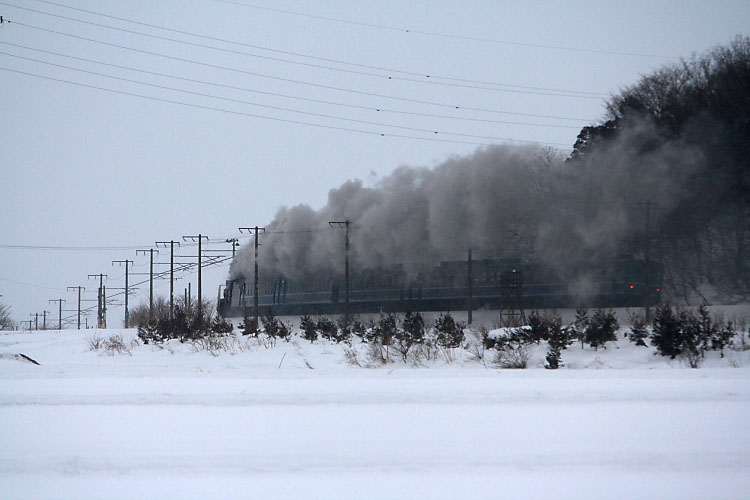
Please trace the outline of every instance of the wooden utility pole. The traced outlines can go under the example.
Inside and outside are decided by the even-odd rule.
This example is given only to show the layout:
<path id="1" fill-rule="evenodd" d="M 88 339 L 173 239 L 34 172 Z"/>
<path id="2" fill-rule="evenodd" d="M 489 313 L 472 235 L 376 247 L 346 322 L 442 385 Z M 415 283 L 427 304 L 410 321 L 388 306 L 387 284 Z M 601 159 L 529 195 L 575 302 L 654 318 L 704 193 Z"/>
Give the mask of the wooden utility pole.
<path id="1" fill-rule="evenodd" d="M 107 275 L 99 273 L 101 274 L 89 274 L 88 277 L 89 279 L 94 278 L 99 278 L 100 283 L 98 290 L 98 296 L 97 319 L 97 328 L 106 328 L 105 312 L 106 306 L 105 307 L 104 293 L 103 295 L 104 289 L 103 280 Z"/>
<path id="2" fill-rule="evenodd" d="M 654 292 L 653 288 L 651 266 L 651 233 L 650 228 L 651 208 L 659 205 L 654 202 L 649 201 L 639 203 L 637 204 L 645 209 L 645 221 L 643 249 L 645 258 L 646 298 L 645 316 L 647 323 L 651 318 L 651 309 L 648 301 Z"/>
<path id="3" fill-rule="evenodd" d="M 86 289 L 85 288 L 85 287 L 80 286 L 72 287 L 70 286 L 66 288 L 69 290 L 77 289 L 78 293 L 78 297 L 77 316 L 77 329 L 80 330 L 81 324 L 81 291 Z"/>
<path id="4" fill-rule="evenodd" d="M 159 251 L 152 248 L 147 250 L 136 250 L 136 255 L 143 254 L 144 256 L 147 252 L 150 256 L 149 281 L 149 321 L 153 320 L 153 286 L 154 272 L 153 274 L 154 266 L 154 253 L 159 253 Z"/>
<path id="5" fill-rule="evenodd" d="M 42 329 L 44 330 L 48 329 L 46 327 L 46 320 L 47 314 L 51 314 L 49 313 L 51 312 L 44 310 L 42 314 L 43 316 L 43 325 Z"/>
<path id="6" fill-rule="evenodd" d="M 198 245 L 198 279 L 197 304 L 199 317 L 203 318 L 202 299 L 202 241 L 210 238 L 205 235 L 200 234 L 196 235 L 191 235 L 183 236 L 184 241 L 197 241 Z"/>
<path id="7" fill-rule="evenodd" d="M 112 261 L 112 264 L 125 264 L 125 288 L 124 311 L 124 326 L 126 329 L 129 328 L 129 310 L 128 306 L 129 290 L 129 266 L 135 262 L 131 260 L 126 259 L 124 260 L 116 260 Z"/>
<path id="8" fill-rule="evenodd" d="M 174 314 L 174 248 L 175 244 L 180 247 L 180 243 L 172 240 L 168 241 L 159 241 L 155 242 L 157 247 L 162 247 L 166 248 L 167 245 L 169 245 L 170 251 L 170 291 L 169 314 L 169 318 L 173 320 Z"/>
<path id="9" fill-rule="evenodd" d="M 349 281 L 349 230 L 351 222 L 348 218 L 343 221 L 329 221 L 329 226 L 334 227 L 345 227 L 345 301 L 344 318 L 347 325 L 349 321 L 350 284 Z"/>
<path id="10" fill-rule="evenodd" d="M 230 243 L 232 246 L 232 258 L 234 258 L 236 254 L 236 249 L 239 245 L 238 239 L 236 238 L 229 238 L 225 240 L 226 243 Z"/>
<path id="11" fill-rule="evenodd" d="M 59 324 L 58 326 L 59 330 L 62 330 L 62 306 L 63 302 L 66 302 L 65 299 L 59 298 L 61 299 L 52 299 L 48 301 L 48 303 L 52 303 L 57 302 L 59 305 Z"/>
<path id="12" fill-rule="evenodd" d="M 241 233 L 244 231 L 252 232 L 254 235 L 254 290 L 253 294 L 254 298 L 254 318 L 257 326 L 259 319 L 259 303 L 258 299 L 259 287 L 259 274 L 258 259 L 259 237 L 259 232 L 265 232 L 265 228 L 257 226 L 250 228 L 238 228 Z"/>
<path id="13" fill-rule="evenodd" d="M 468 325 L 472 325 L 473 303 L 473 288 L 472 265 L 472 250 L 469 246 L 468 253 L 467 267 L 468 281 L 468 321 Z"/>

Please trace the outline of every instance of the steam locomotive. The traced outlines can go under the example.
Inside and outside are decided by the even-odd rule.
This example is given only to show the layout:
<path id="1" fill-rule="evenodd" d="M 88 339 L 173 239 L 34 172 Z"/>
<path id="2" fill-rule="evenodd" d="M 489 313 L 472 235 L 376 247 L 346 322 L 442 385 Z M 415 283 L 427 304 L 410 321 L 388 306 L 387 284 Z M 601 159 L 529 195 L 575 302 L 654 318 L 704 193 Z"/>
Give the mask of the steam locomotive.
<path id="1" fill-rule="evenodd" d="M 302 280 L 291 280 L 280 276 L 270 280 L 261 275 L 258 290 L 258 313 L 262 315 L 270 311 L 277 315 L 324 315 L 416 311 L 446 312 L 471 309 L 480 310 L 572 308 L 582 304 L 592 307 L 635 307 L 652 306 L 660 302 L 662 271 L 658 264 L 629 256 L 620 256 L 607 261 L 575 269 L 558 270 L 539 262 L 523 262 L 517 259 L 493 259 L 445 261 L 426 272 L 409 272 L 400 264 L 385 268 L 362 270 L 351 273 L 348 286 L 343 276 L 309 276 Z M 219 313 L 225 317 L 254 316 L 253 277 L 228 281 L 218 304 Z"/>

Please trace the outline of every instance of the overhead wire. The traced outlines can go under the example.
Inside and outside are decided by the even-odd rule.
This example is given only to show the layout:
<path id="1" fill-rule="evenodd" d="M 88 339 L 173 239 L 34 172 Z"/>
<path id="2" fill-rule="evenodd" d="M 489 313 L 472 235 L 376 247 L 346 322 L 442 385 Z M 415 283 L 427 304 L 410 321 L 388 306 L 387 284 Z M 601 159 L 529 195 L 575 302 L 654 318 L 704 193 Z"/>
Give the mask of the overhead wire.
<path id="1" fill-rule="evenodd" d="M 202 44 L 150 34 L 70 17 L 20 6 L 0 1 L 0 5 L 5 5 L 28 11 L 76 22 L 162 40 L 269 60 L 361 75 L 398 80 L 477 89 L 529 93 L 540 95 L 564 95 L 570 97 L 580 97 L 587 96 L 591 98 L 607 97 L 609 93 L 539 87 L 453 78 L 421 72 L 409 72 L 311 56 L 304 54 L 278 50 L 190 32 L 165 27 L 69 6 L 44 0 L 36 0 L 40 2 L 58 6 L 121 21 L 196 37 L 238 45 L 303 57 L 385 71 L 423 77 L 419 79 L 398 77 L 357 71 L 266 56 Z M 434 81 L 438 79 L 450 80 L 463 83 L 450 83 Z M 496 87 L 511 87 L 507 89 L 476 86 L 481 85 L 492 85 Z M 476 85 L 467 85 L 471 83 Z"/>
<path id="2" fill-rule="evenodd" d="M 402 27 L 391 25 L 363 22 L 328 16 L 324 16 L 245 3 L 234 0 L 212 0 L 210 1 L 289 15 L 347 24 L 411 34 L 468 41 L 483 42 L 487 43 L 518 46 L 566 51 L 640 57 L 667 59 L 678 59 L 674 56 L 657 54 L 600 49 L 522 42 L 481 37 L 446 33 Z"/>
<path id="3" fill-rule="evenodd" d="M 429 117 L 430 118 L 441 118 L 452 120 L 492 123 L 499 123 L 513 125 L 524 125 L 542 127 L 567 128 L 580 128 L 576 125 L 561 125 L 542 123 L 519 122 L 504 120 L 493 120 L 485 118 L 476 118 L 409 111 L 362 105 L 317 99 L 241 87 L 180 76 L 110 63 L 37 48 L 4 41 L 0 40 L 0 44 L 9 46 L 89 63 L 167 78 L 234 90 L 303 101 L 377 112 Z M 509 111 L 496 111 L 503 114 L 584 122 L 591 122 L 591 119 L 563 117 L 528 113 L 517 113 Z"/>
<path id="4" fill-rule="evenodd" d="M 199 109 L 216 111 L 229 114 L 263 119 L 280 122 L 290 123 L 314 127 L 385 137 L 409 139 L 436 142 L 489 146 L 494 144 L 485 142 L 467 141 L 452 139 L 447 139 L 380 132 L 329 125 L 275 117 L 225 109 L 145 95 L 66 80 L 3 67 L 0 70 L 21 74 L 38 78 L 112 93 L 131 96 L 154 101 L 179 105 Z M 516 139 L 504 139 L 510 142 L 520 142 L 532 144 L 555 144 L 568 147 L 568 144 Z"/>
<path id="5" fill-rule="evenodd" d="M 505 111 L 444 103 L 390 95 L 310 82 L 288 78 L 268 75 L 236 68 L 208 63 L 189 59 L 131 47 L 50 29 L 37 26 L 13 20 L 14 25 L 38 30 L 71 38 L 77 39 L 130 51 L 188 63 L 253 76 L 331 90 L 367 96 L 441 107 L 491 113 L 508 114 Z M 545 116 L 549 118 L 557 118 L 552 116 Z M 561 119 L 570 119 L 565 117 Z"/>
<path id="6" fill-rule="evenodd" d="M 187 90 L 115 76 L 53 63 L 0 51 L 0 54 L 21 59 L 75 71 L 156 88 L 235 103 L 261 107 L 281 111 L 296 113 L 305 115 L 332 119 L 355 123 L 419 132 L 461 137 L 502 141 L 512 141 L 536 143 L 541 141 L 531 141 L 493 136 L 487 136 L 413 127 L 377 122 L 299 110 L 258 103 Z M 544 142 L 545 144 L 567 146 L 563 143 L 558 143 Z"/>

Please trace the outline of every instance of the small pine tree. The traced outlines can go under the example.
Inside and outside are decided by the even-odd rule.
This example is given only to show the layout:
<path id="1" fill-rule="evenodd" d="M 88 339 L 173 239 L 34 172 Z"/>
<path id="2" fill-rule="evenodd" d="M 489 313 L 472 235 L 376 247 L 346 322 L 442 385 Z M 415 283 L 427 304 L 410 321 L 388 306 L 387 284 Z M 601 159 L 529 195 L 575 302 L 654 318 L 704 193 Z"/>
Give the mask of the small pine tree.
<path id="1" fill-rule="evenodd" d="M 337 324 L 337 329 L 334 341 L 335 340 L 338 343 L 344 342 L 348 342 L 351 337 L 352 333 L 352 323 L 350 318 L 345 315 L 341 315 L 338 319 Z"/>
<path id="2" fill-rule="evenodd" d="M 234 327 L 232 323 L 218 315 L 214 317 L 211 323 L 211 331 L 216 334 L 220 335 L 224 335 L 232 333 L 234 331 Z"/>
<path id="3" fill-rule="evenodd" d="M 267 336 L 274 338 L 280 336 L 282 324 L 273 314 L 270 308 L 261 318 L 261 322 L 263 326 L 263 330 Z"/>
<path id="4" fill-rule="evenodd" d="M 682 343 L 681 339 L 682 333 L 680 318 L 674 313 L 671 307 L 666 304 L 656 309 L 653 324 L 652 333 L 650 338 L 652 346 L 656 347 L 658 353 L 663 356 L 668 356 L 672 359 L 676 358 L 682 351 L 681 347 Z"/>
<path id="5" fill-rule="evenodd" d="M 548 369 L 558 369 L 562 365 L 561 360 L 561 349 L 557 348 L 550 347 L 545 359 L 546 359 L 545 368 Z"/>
<path id="6" fill-rule="evenodd" d="M 530 328 L 530 333 L 535 342 L 538 344 L 543 340 L 547 340 L 549 335 L 549 326 L 546 320 L 540 315 L 538 311 L 532 311 L 529 316 L 528 321 L 528 325 Z"/>
<path id="7" fill-rule="evenodd" d="M 589 325 L 588 308 L 584 305 L 579 305 L 576 310 L 576 316 L 574 324 L 574 332 L 572 332 L 577 340 L 581 341 L 581 349 L 583 349 L 585 341 L 586 331 Z"/>
<path id="8" fill-rule="evenodd" d="M 363 322 L 356 316 L 351 319 L 351 332 L 362 340 L 365 340 L 367 328 Z"/>
<path id="9" fill-rule="evenodd" d="M 304 339 L 309 341 L 312 343 L 318 338 L 318 334 L 316 322 L 308 315 L 301 316 L 300 324 L 300 328 L 302 331 Z"/>
<path id="10" fill-rule="evenodd" d="M 185 309 L 180 306 L 175 306 L 172 320 L 170 322 L 170 331 L 172 337 L 179 338 L 182 343 L 192 338 L 190 319 Z"/>
<path id="11" fill-rule="evenodd" d="M 735 329 L 732 321 L 728 321 L 725 326 L 721 327 L 716 333 L 712 341 L 712 349 L 719 350 L 722 358 L 724 357 L 723 349 L 730 343 L 737 333 Z"/>
<path id="12" fill-rule="evenodd" d="M 409 352 L 413 346 L 419 344 L 424 340 L 425 330 L 424 321 L 420 313 L 414 314 L 410 312 L 406 312 L 405 316 L 402 323 L 402 328 L 397 330 L 395 337 L 397 350 L 401 355 L 405 363 L 407 361 Z"/>
<path id="13" fill-rule="evenodd" d="M 648 347 L 644 340 L 648 337 L 648 333 L 645 319 L 641 314 L 636 314 L 631 317 L 631 327 L 629 336 L 629 340 L 637 346 L 641 346 Z"/>
<path id="14" fill-rule="evenodd" d="M 456 322 L 449 312 L 445 316 L 441 315 L 435 322 L 436 341 L 441 347 L 452 348 L 460 347 L 464 339 L 464 334 L 463 330 L 465 327 L 462 323 Z"/>
<path id="15" fill-rule="evenodd" d="M 316 328 L 322 338 L 331 341 L 335 341 L 338 333 L 336 324 L 330 318 L 322 317 L 318 319 L 316 324 Z"/>
<path id="16" fill-rule="evenodd" d="M 259 331 L 258 323 L 255 318 L 251 318 L 246 315 L 243 319 L 242 331 L 241 329 L 242 335 L 250 335 L 257 336 Z"/>
<path id="17" fill-rule="evenodd" d="M 391 345 L 398 332 L 397 320 L 395 315 L 391 313 L 382 315 L 376 324 L 372 329 L 368 340 L 379 343 L 385 346 Z"/>
<path id="18" fill-rule="evenodd" d="M 586 342 L 590 344 L 597 351 L 599 346 L 605 346 L 606 342 L 617 340 L 616 331 L 620 326 L 613 311 L 605 311 L 602 309 L 597 309 L 592 317 L 586 330 Z"/>
<path id="19" fill-rule="evenodd" d="M 424 319 L 419 312 L 412 314 L 411 312 L 407 312 L 402 323 L 404 333 L 408 336 L 413 343 L 419 343 L 424 339 L 425 329 Z"/>
<path id="20" fill-rule="evenodd" d="M 698 331 L 699 345 L 698 347 L 703 357 L 706 350 L 711 350 L 713 341 L 719 335 L 721 328 L 720 324 L 712 319 L 707 307 L 703 304 L 698 311 Z"/>
<path id="21" fill-rule="evenodd" d="M 545 368 L 552 369 L 556 369 L 563 366 L 561 359 L 562 351 L 566 349 L 572 342 L 569 331 L 562 327 L 560 318 L 556 318 L 548 323 L 548 338 L 549 350 L 546 357 L 546 363 Z"/>
<path id="22" fill-rule="evenodd" d="M 159 322 L 151 320 L 144 323 L 139 324 L 138 329 L 138 336 L 144 344 L 149 344 L 149 342 L 159 342 L 161 337 L 161 333 L 159 327 Z"/>

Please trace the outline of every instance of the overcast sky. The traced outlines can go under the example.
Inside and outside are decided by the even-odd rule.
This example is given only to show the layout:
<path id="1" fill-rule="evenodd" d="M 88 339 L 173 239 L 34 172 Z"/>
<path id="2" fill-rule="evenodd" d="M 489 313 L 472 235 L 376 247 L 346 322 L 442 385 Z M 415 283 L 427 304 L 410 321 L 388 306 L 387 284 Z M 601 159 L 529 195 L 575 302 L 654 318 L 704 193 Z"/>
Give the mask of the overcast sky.
<path id="1" fill-rule="evenodd" d="M 111 260 L 135 259 L 134 272 L 145 272 L 147 260 L 133 249 L 199 232 L 219 241 L 237 234 L 237 227 L 268 224 L 279 206 L 306 203 L 316 208 L 324 204 L 329 189 L 355 177 L 371 183 L 400 165 L 432 166 L 452 155 L 468 154 L 483 144 L 532 141 L 569 151 L 581 126 L 602 119 L 606 97 L 660 66 L 725 43 L 750 27 L 750 1 L 513 2 L 493 1 L 397 2 L 220 0 L 74 1 L 0 0 L 0 96 L 0 170 L 0 285 L 1 302 L 12 305 L 15 320 L 27 320 L 30 313 L 58 310 L 48 299 L 67 298 L 66 309 L 74 309 L 76 296 L 65 287 L 86 285 L 95 306 L 97 284 L 86 275 L 106 272 L 111 288 L 122 287 L 124 268 L 112 265 Z M 227 274 L 228 265 L 204 272 L 204 295 L 214 299 Z M 69 247 L 128 247 L 120 250 L 7 248 L 11 245 Z M 120 326 L 122 307 L 109 309 L 109 326 Z M 141 285 L 130 306 L 148 299 L 148 286 Z M 180 292 L 197 278 L 191 274 L 175 285 Z M 160 281 L 156 291 L 166 294 L 169 285 Z"/>

